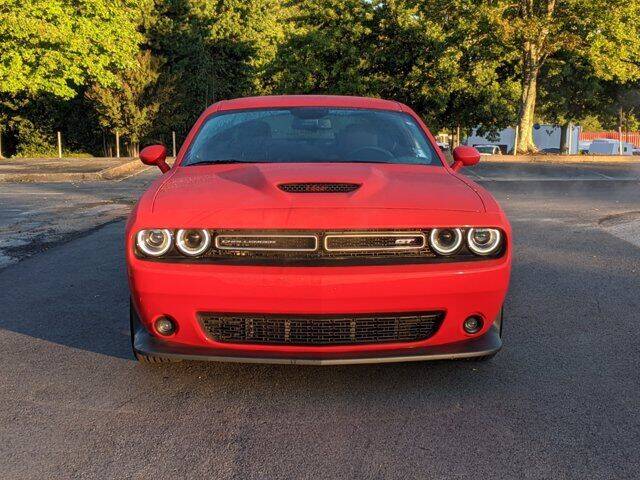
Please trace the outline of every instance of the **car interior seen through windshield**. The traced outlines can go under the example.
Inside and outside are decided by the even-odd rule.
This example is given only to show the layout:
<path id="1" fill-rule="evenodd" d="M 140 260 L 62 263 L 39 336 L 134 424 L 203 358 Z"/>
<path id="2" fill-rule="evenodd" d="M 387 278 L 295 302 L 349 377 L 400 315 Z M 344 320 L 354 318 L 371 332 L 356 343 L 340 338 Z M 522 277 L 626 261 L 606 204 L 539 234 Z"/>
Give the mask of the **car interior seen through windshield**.
<path id="1" fill-rule="evenodd" d="M 183 165 L 220 163 L 349 162 L 410 164 L 443 166 L 424 133 L 412 117 L 405 113 L 381 110 L 300 107 L 302 108 L 245 110 L 213 115 L 203 124 L 186 155 Z"/>

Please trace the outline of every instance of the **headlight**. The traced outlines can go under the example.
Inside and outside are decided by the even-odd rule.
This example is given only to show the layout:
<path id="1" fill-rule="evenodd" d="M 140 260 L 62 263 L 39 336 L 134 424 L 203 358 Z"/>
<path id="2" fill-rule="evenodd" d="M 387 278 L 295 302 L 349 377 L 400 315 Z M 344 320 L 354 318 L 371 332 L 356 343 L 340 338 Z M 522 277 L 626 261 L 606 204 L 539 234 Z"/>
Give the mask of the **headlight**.
<path id="1" fill-rule="evenodd" d="M 211 246 L 211 234 L 206 230 L 202 229 L 181 229 L 177 231 L 176 240 L 176 246 L 180 252 L 188 256 L 198 256 L 205 252 Z"/>
<path id="2" fill-rule="evenodd" d="M 429 236 L 430 244 L 433 250 L 440 255 L 450 255 L 456 253 L 462 245 L 463 235 L 460 228 L 448 228 L 446 229 L 432 229 Z"/>
<path id="3" fill-rule="evenodd" d="M 489 255 L 496 252 L 501 246 L 502 235 L 500 230 L 488 228 L 470 228 L 467 234 L 467 242 L 470 250 L 477 255 Z"/>
<path id="4" fill-rule="evenodd" d="M 154 257 L 158 257 L 166 253 L 171 248 L 172 242 L 172 234 L 170 230 L 166 229 L 151 229 L 147 230 L 142 230 L 137 233 L 136 239 L 138 248 L 146 255 Z"/>

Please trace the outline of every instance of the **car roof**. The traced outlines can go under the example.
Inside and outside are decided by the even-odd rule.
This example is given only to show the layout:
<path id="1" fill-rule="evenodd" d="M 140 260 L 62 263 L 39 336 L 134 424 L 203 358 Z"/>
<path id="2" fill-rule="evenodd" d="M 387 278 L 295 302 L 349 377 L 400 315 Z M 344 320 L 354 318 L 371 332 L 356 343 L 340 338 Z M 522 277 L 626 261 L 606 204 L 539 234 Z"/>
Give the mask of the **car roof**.
<path id="1" fill-rule="evenodd" d="M 212 105 L 207 109 L 206 114 L 212 113 L 215 111 L 224 111 L 240 109 L 267 108 L 308 107 L 331 107 L 354 108 L 366 108 L 399 111 L 403 111 L 402 105 L 398 102 L 376 98 L 351 96 L 323 95 L 284 95 L 280 96 L 262 96 L 239 98 L 231 100 L 223 100 Z"/>

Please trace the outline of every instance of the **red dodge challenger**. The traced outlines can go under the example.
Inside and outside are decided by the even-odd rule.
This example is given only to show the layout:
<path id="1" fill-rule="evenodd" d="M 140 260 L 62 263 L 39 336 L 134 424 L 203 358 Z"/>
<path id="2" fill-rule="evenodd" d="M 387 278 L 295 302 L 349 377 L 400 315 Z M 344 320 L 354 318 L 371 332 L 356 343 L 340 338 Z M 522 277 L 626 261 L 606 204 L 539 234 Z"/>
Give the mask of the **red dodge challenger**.
<path id="1" fill-rule="evenodd" d="M 508 220 L 491 194 L 458 172 L 461 167 L 476 164 L 481 156 L 473 147 L 460 146 L 453 151 L 454 162 L 450 167 L 426 126 L 410 108 L 397 102 L 368 98 L 329 96 L 282 96 L 247 98 L 215 103 L 204 112 L 188 135 L 171 169 L 167 164 L 165 147 L 158 145 L 145 148 L 139 155 L 145 164 L 158 166 L 164 174 L 145 192 L 131 214 L 126 229 L 126 253 L 131 294 L 131 333 L 133 352 L 139 361 L 160 362 L 180 359 L 280 363 L 339 364 L 473 358 L 488 359 L 501 348 L 502 308 L 509 282 L 511 259 L 511 232 Z"/>

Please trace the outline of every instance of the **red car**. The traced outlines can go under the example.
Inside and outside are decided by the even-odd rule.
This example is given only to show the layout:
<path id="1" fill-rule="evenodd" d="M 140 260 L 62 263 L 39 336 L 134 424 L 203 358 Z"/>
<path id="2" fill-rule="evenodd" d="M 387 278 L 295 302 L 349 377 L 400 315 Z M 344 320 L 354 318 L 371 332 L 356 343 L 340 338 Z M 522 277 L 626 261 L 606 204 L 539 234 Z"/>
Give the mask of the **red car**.
<path id="1" fill-rule="evenodd" d="M 322 364 L 389 362 L 463 358 L 489 359 L 501 348 L 502 308 L 509 282 L 511 259 L 511 229 L 505 216 L 491 194 L 458 172 L 461 167 L 476 164 L 481 156 L 473 147 L 456 147 L 450 167 L 428 129 L 411 109 L 395 101 L 339 96 L 281 96 L 248 98 L 218 102 L 207 109 L 192 128 L 171 169 L 165 161 L 166 149 L 159 145 L 147 147 L 139 155 L 145 164 L 158 166 L 164 173 L 144 194 L 132 212 L 126 228 L 126 251 L 131 298 L 132 351 L 140 361 L 155 362 L 182 359 L 254 362 Z"/>

